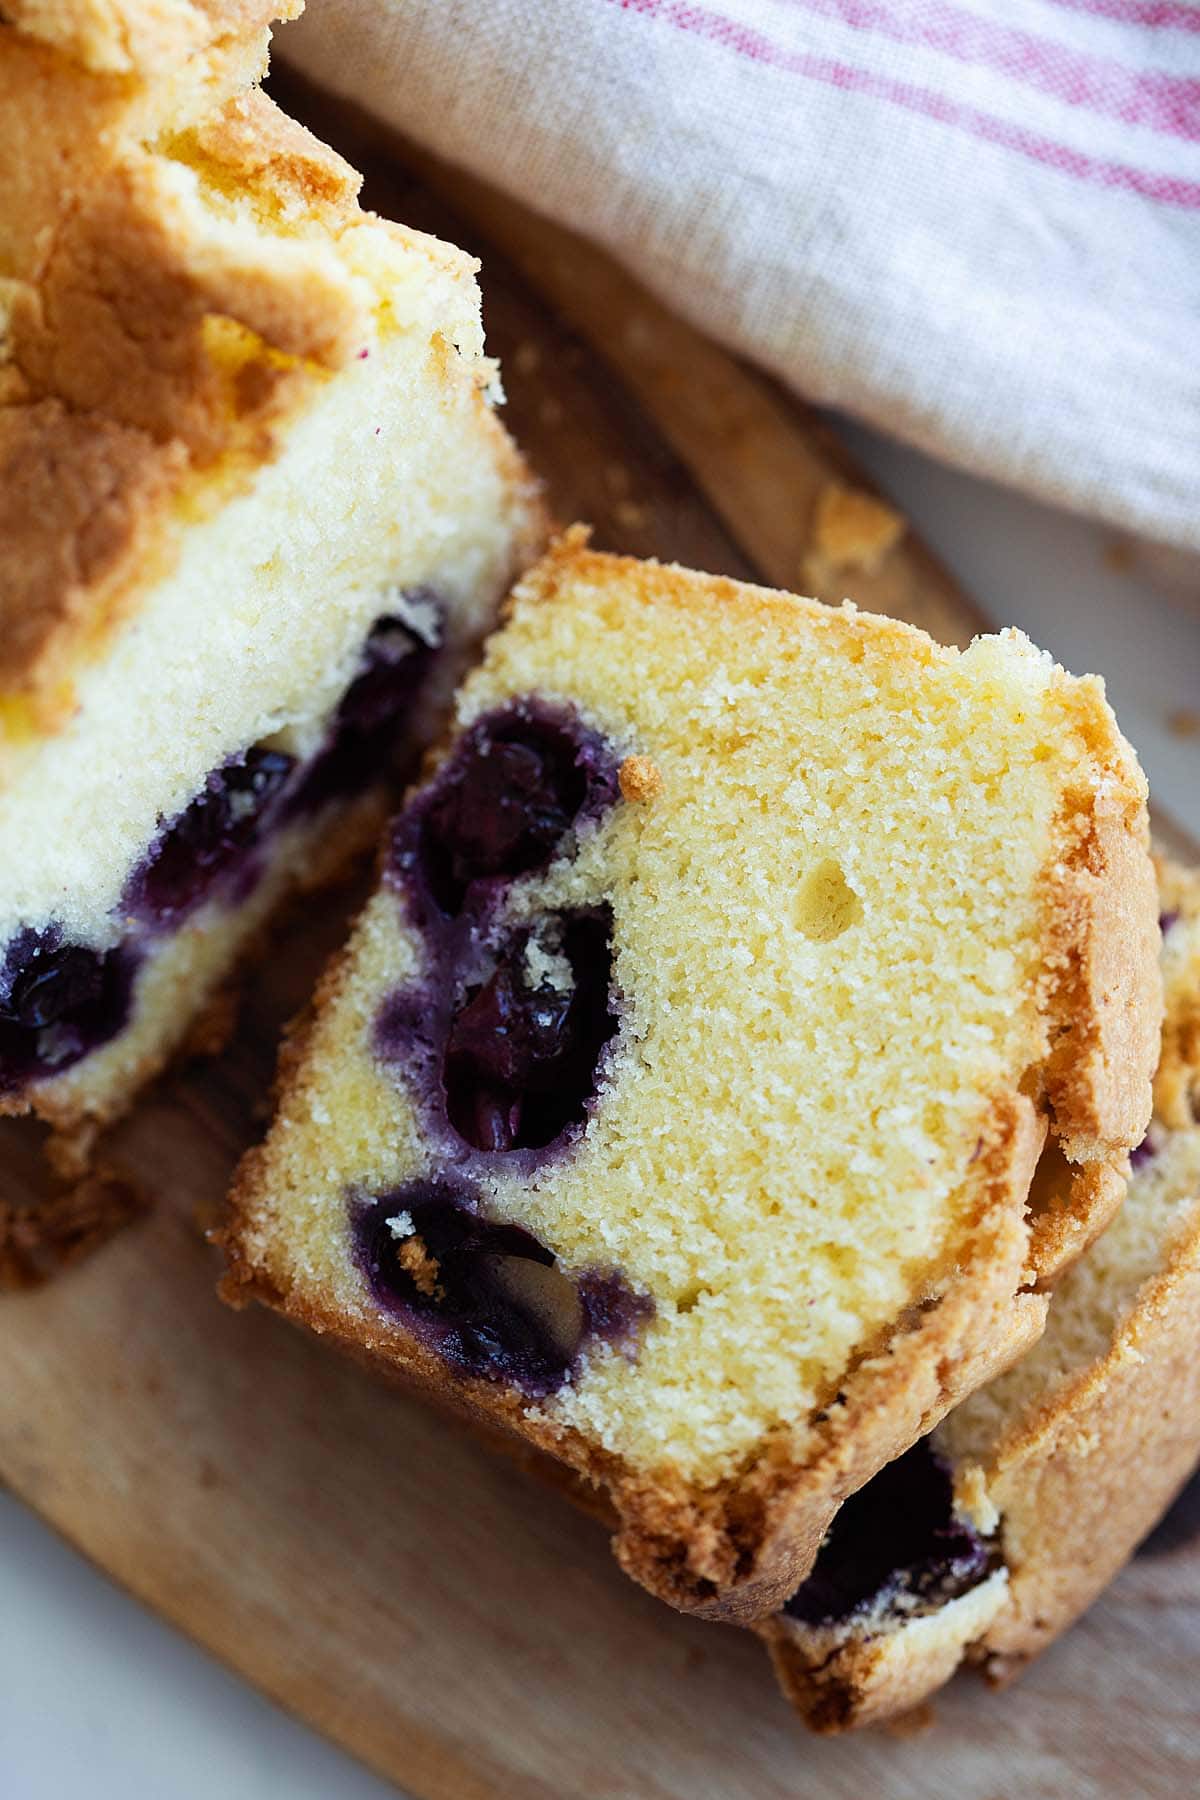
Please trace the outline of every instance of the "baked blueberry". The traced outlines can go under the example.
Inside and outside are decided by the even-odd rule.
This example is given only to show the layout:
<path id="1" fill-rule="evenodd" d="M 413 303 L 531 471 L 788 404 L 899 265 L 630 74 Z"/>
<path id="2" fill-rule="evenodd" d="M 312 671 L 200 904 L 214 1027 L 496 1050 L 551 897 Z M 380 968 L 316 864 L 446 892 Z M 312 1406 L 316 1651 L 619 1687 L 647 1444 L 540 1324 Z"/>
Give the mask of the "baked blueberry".
<path id="1" fill-rule="evenodd" d="M 287 813 L 312 812 L 336 798 L 361 790 L 388 768 L 409 732 L 413 704 L 428 674 L 436 651 L 401 619 L 387 614 L 375 622 L 364 649 L 361 670 L 346 692 L 338 708 L 328 742 L 302 776 L 288 802 Z M 431 590 L 414 590 L 407 598 L 439 619 L 444 610 Z"/>
<path id="2" fill-rule="evenodd" d="M 477 1211 L 477 1196 L 463 1184 L 443 1179 L 415 1183 L 377 1201 L 362 1214 L 358 1226 L 359 1252 L 378 1300 L 408 1316 L 447 1361 L 470 1374 L 515 1382 L 528 1393 L 548 1393 L 566 1381 L 584 1335 L 587 1316 L 574 1284 L 555 1268 L 555 1255 L 524 1229 L 483 1219 Z"/>
<path id="3" fill-rule="evenodd" d="M 602 909 L 593 914 L 554 915 L 542 921 L 539 935 L 531 927 L 519 930 L 496 958 L 488 979 L 470 991 L 450 1022 L 443 1063 L 443 1081 L 448 1116 L 455 1129 L 476 1149 L 493 1152 L 544 1147 L 582 1117 L 595 1091 L 599 1056 L 618 1026 L 609 997 L 612 958 L 610 914 Z"/>
<path id="4" fill-rule="evenodd" d="M 63 941 L 60 927 L 52 925 L 40 931 L 25 929 L 11 941 L 0 969 L 0 1090 L 15 1087 L 25 1080 L 58 1072 L 110 1039 L 121 1029 L 128 1015 L 135 956 L 122 948 L 104 952 Z"/>
<path id="5" fill-rule="evenodd" d="M 422 801 L 399 822 L 395 857 L 401 867 L 414 870 L 445 916 L 457 915 L 472 884 L 510 879 L 546 867 L 583 815 L 596 815 L 617 798 L 616 763 L 606 745 L 567 708 L 523 698 L 474 722 Z"/>
<path id="6" fill-rule="evenodd" d="M 451 1364 L 471 1375 L 515 1383 L 531 1396 L 553 1392 L 569 1378 L 582 1348 L 592 1338 L 631 1347 L 638 1327 L 654 1310 L 647 1298 L 634 1293 L 616 1272 L 587 1271 L 574 1280 L 558 1267 L 554 1254 L 526 1229 L 482 1217 L 477 1192 L 461 1179 L 441 1176 L 414 1182 L 360 1209 L 355 1226 L 358 1255 L 378 1302 L 399 1313 Z"/>
<path id="7" fill-rule="evenodd" d="M 840 1507 L 809 1576 L 783 1607 L 787 1615 L 809 1624 L 839 1623 L 887 1602 L 941 1604 L 960 1595 L 987 1577 L 993 1554 L 973 1527 L 954 1513 L 951 1467 L 926 1438 L 888 1465 Z"/>
<path id="8" fill-rule="evenodd" d="M 126 905 L 138 918 L 159 928 L 173 924 L 209 897 L 217 886 L 235 873 L 261 837 L 277 799 L 295 768 L 294 758 L 281 751 L 252 746 L 243 756 L 210 773 L 201 791 L 181 814 L 167 822 L 127 889 Z"/>

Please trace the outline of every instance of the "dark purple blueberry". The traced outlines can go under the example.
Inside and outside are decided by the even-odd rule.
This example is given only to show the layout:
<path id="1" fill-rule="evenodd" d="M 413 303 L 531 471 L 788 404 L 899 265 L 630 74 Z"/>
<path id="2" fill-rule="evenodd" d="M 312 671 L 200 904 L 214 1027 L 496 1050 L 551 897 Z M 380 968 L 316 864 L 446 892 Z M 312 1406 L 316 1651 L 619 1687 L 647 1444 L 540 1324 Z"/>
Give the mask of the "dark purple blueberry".
<path id="1" fill-rule="evenodd" d="M 1170 1508 L 1154 1529 L 1143 1541 L 1136 1554 L 1140 1557 L 1167 1555 L 1184 1548 L 1193 1546 L 1200 1537 L 1200 1473 L 1197 1473 L 1179 1492 Z"/>
<path id="2" fill-rule="evenodd" d="M 13 1091 L 28 1081 L 64 1070 L 115 1035 L 127 1021 L 136 957 L 121 947 L 105 952 L 63 942 L 61 928 L 54 924 L 41 930 L 25 929 L 10 942 L 0 968 L 0 1091 Z"/>
<path id="3" fill-rule="evenodd" d="M 567 1379 L 583 1338 L 587 1317 L 573 1282 L 556 1268 L 554 1254 L 520 1227 L 483 1220 L 475 1209 L 476 1197 L 465 1185 L 433 1180 L 413 1183 L 374 1203 L 359 1219 L 358 1236 L 361 1258 L 377 1299 L 404 1312 L 446 1360 L 470 1374 L 514 1383 L 533 1395 L 553 1392 Z"/>
<path id="4" fill-rule="evenodd" d="M 361 671 L 346 692 L 338 708 L 327 745 L 321 750 L 288 801 L 288 813 L 313 812 L 333 799 L 360 792 L 386 778 L 411 717 L 413 703 L 428 674 L 435 651 L 400 619 L 388 615 L 375 622 L 364 649 Z M 420 601 L 434 615 L 442 610 L 433 593 L 415 589 L 409 598 Z"/>
<path id="5" fill-rule="evenodd" d="M 1159 927 L 1161 935 L 1165 938 L 1177 922 L 1180 916 L 1178 911 L 1170 911 L 1159 915 Z"/>
<path id="6" fill-rule="evenodd" d="M 438 775 L 433 786 L 400 821 L 395 852 L 401 866 L 416 867 L 443 915 L 457 916 L 472 883 L 514 878 L 547 866 L 582 815 L 596 815 L 617 796 L 616 762 L 604 743 L 566 709 L 526 699 L 476 721 Z"/>
<path id="7" fill-rule="evenodd" d="M 432 648 L 399 618 L 388 615 L 377 620 L 370 631 L 364 651 L 362 671 L 347 690 L 338 709 L 337 720 L 340 727 L 369 732 L 395 724 L 397 708 L 411 697 L 415 675 L 428 664 Z M 420 597 L 432 608 L 437 605 L 433 595 L 422 593 Z"/>
<path id="8" fill-rule="evenodd" d="M 294 767 L 294 759 L 284 752 L 255 747 L 209 775 L 202 790 L 183 812 L 162 827 L 147 856 L 126 889 L 125 906 L 143 920 L 159 927 L 174 923 L 208 897 L 219 883 L 232 876 L 255 846 Z"/>
<path id="9" fill-rule="evenodd" d="M 543 1147 L 583 1117 L 594 1094 L 601 1051 L 618 1027 L 610 1002 L 611 962 L 611 914 L 600 908 L 595 912 L 547 916 L 536 941 L 532 927 L 519 929 L 497 955 L 487 980 L 470 990 L 450 1021 L 443 1064 L 443 1082 L 449 1121 L 470 1146 L 486 1152 Z M 545 977 L 534 984 L 527 959 L 535 943 L 550 950 L 558 970 L 558 985 Z"/>
<path id="10" fill-rule="evenodd" d="M 1157 1151 L 1148 1134 L 1130 1153 L 1130 1164 L 1132 1169 L 1136 1170 L 1145 1166 L 1155 1158 Z"/>
<path id="11" fill-rule="evenodd" d="M 587 1335 L 631 1351 L 641 1326 L 654 1314 L 654 1303 L 650 1296 L 635 1292 L 619 1273 L 586 1271 L 579 1278 L 577 1284 L 587 1323 Z"/>
<path id="12" fill-rule="evenodd" d="M 11 983 L 4 1011 L 11 1020 L 26 1030 L 35 1031 L 55 1024 L 68 1015 L 93 1006 L 102 994 L 104 983 L 104 956 L 83 947 L 67 944 L 51 949 L 43 942 L 21 964 Z"/>
<path id="13" fill-rule="evenodd" d="M 377 1301 L 395 1312 L 454 1366 L 473 1376 L 513 1383 L 535 1397 L 555 1391 L 569 1378 L 585 1341 L 600 1338 L 632 1349 L 638 1328 L 654 1312 L 650 1298 L 634 1294 L 617 1273 L 584 1272 L 576 1281 L 557 1267 L 555 1255 L 523 1228 L 482 1218 L 478 1210 L 478 1194 L 463 1181 L 440 1177 L 411 1183 L 357 1211 L 355 1230 L 359 1257 Z"/>
<path id="14" fill-rule="evenodd" d="M 882 1604 L 902 1599 L 934 1606 L 958 1597 L 987 1577 L 995 1563 L 992 1551 L 971 1525 L 954 1515 L 951 1467 L 926 1437 L 885 1468 L 840 1507 L 809 1576 L 785 1605 L 785 1613 L 810 1625 L 841 1623 Z"/>

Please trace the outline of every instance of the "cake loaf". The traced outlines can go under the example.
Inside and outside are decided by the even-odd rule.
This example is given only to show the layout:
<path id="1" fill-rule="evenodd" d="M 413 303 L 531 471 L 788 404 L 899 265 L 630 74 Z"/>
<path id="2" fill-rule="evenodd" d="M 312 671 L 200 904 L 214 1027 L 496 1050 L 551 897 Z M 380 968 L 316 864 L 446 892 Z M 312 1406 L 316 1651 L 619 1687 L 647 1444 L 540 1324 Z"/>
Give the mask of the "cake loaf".
<path id="1" fill-rule="evenodd" d="M 1142 777 L 1094 679 L 1072 679 L 1015 632 L 954 651 L 899 623 L 681 570 L 594 554 L 574 530 L 518 585 L 504 624 L 458 695 L 456 726 L 389 832 L 378 890 L 287 1051 L 275 1124 L 239 1173 L 227 1235 L 230 1298 L 258 1297 L 428 1389 L 510 1427 L 608 1491 L 623 1567 L 671 1604 L 708 1616 L 749 1621 L 777 1609 L 807 1573 L 837 1506 L 1040 1334 L 1049 1284 L 1120 1203 L 1127 1152 L 1145 1133 L 1161 1015 L 1156 908 Z"/>
<path id="2" fill-rule="evenodd" d="M 228 973 L 286 895 L 335 874 L 382 829 L 394 762 L 428 736 L 513 574 L 536 553 L 542 528 L 539 500 L 495 413 L 497 371 L 484 355 L 474 263 L 455 249 L 361 211 L 355 171 L 276 108 L 257 86 L 266 61 L 271 0 L 154 7 L 123 0 L 9 0 L 0 16 L 0 1113 L 33 1109 L 80 1144 L 190 1037 Z"/>

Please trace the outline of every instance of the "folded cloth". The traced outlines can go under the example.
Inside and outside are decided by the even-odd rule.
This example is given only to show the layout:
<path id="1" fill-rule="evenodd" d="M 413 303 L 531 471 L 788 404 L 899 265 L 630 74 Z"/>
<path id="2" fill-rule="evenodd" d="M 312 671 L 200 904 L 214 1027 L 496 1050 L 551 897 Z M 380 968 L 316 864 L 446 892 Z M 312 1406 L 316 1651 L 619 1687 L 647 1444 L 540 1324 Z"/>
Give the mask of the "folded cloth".
<path id="1" fill-rule="evenodd" d="M 847 409 L 938 456 L 1169 543 L 1200 550 L 1200 7 L 1189 0 L 552 0 L 313 0 L 305 18 L 282 34 L 279 52 L 303 71 L 423 143 L 605 244 L 664 300 L 812 400 Z"/>

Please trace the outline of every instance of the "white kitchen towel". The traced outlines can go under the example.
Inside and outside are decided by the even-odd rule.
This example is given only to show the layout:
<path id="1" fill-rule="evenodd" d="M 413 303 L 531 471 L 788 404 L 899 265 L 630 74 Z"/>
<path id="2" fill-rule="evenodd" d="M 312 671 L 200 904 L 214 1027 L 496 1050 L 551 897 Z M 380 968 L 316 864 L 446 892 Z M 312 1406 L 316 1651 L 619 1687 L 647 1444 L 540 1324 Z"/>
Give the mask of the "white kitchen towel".
<path id="1" fill-rule="evenodd" d="M 1200 550 L 1200 0 L 309 0 L 307 15 L 278 39 L 281 57 L 420 141 L 603 243 L 670 305 L 813 400 L 847 409 L 941 457 L 1169 543 Z"/>

